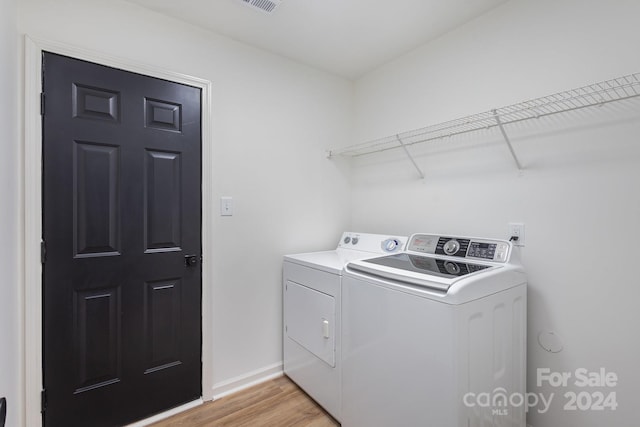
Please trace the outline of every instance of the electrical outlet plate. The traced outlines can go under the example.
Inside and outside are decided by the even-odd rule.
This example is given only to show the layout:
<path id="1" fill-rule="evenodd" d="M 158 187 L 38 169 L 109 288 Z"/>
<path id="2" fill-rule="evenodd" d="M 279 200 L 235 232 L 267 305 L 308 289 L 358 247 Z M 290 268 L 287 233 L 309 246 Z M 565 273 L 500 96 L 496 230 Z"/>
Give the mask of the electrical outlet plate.
<path id="1" fill-rule="evenodd" d="M 513 242 L 515 246 L 521 246 L 521 247 L 525 245 L 525 227 L 524 223 L 517 223 L 509 223 L 508 232 L 509 238 L 515 237 L 519 238 Z"/>

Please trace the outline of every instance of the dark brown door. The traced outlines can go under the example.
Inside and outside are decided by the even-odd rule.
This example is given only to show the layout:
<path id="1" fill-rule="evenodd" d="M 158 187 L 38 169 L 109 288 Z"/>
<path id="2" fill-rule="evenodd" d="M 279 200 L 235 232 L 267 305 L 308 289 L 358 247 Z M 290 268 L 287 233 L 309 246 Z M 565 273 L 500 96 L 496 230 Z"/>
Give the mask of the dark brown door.
<path id="1" fill-rule="evenodd" d="M 43 271 L 43 369 L 46 404 L 44 418 L 45 426 L 119 426 L 201 397 L 201 89 L 47 53 L 43 56 L 44 95 L 43 134 L 43 239 L 46 252 Z"/>

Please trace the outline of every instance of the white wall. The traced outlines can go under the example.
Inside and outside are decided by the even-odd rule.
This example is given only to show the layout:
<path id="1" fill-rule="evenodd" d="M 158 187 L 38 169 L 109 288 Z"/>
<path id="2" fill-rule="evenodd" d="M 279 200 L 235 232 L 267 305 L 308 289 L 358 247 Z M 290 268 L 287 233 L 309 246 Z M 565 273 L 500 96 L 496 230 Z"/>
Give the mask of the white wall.
<path id="1" fill-rule="evenodd" d="M 0 146 L 2 150 L 0 157 L 0 234 L 4 243 L 0 248 L 0 270 L 2 277 L 0 281 L 0 397 L 6 397 L 8 402 L 7 426 L 18 425 L 21 419 L 19 402 L 20 396 L 20 347 L 21 343 L 18 317 L 19 297 L 20 288 L 18 258 L 21 245 L 19 239 L 20 187 L 19 158 L 18 113 L 16 106 L 18 102 L 18 37 L 16 22 L 17 0 L 0 0 L 0 95 Z"/>
<path id="2" fill-rule="evenodd" d="M 532 407 L 527 420 L 533 427 L 627 425 L 637 424 L 637 403 L 640 399 L 640 382 L 637 302 L 640 298 L 636 269 L 640 234 L 640 144 L 640 104 L 637 100 L 508 127 L 525 170 L 519 174 L 497 130 L 459 137 L 413 149 L 427 177 L 422 183 L 401 151 L 366 156 L 354 162 L 352 196 L 352 227 L 364 231 L 410 233 L 419 231 L 505 238 L 510 220 L 526 223 L 526 244 L 521 253 L 529 276 L 528 391 L 555 395 L 549 412 L 542 414 Z M 591 1 L 575 0 L 513 0 L 482 17 L 366 75 L 355 84 L 355 132 L 359 141 L 386 136 L 622 75 L 640 71 L 640 58 L 635 47 L 640 43 L 636 20 L 640 13 L 638 0 Z M 577 388 L 571 379 L 567 387 L 536 387 L 536 368 L 573 372 L 578 368 L 596 370 L 602 367 L 620 377 L 616 388 Z M 564 411 L 565 392 L 616 392 L 619 405 L 616 411 Z M 555 354 L 546 352 L 536 343 L 539 331 L 555 331 L 562 339 L 564 350 Z"/>
<path id="3" fill-rule="evenodd" d="M 252 372 L 281 364 L 281 262 L 282 254 L 334 246 L 349 220 L 347 173 L 324 156 L 324 149 L 335 144 L 344 144 L 350 138 L 352 111 L 352 83 L 348 81 L 151 12 L 126 2 L 109 0 L 70 0 L 64 1 L 24 0 L 19 3 L 19 30 L 29 35 L 91 49 L 106 54 L 206 79 L 212 81 L 215 196 L 214 214 L 220 211 L 216 200 L 221 196 L 234 196 L 235 216 L 214 218 L 216 253 L 204 262 L 215 263 L 215 276 L 212 282 L 213 304 L 214 388 Z"/>
<path id="4" fill-rule="evenodd" d="M 526 247 L 521 251 L 529 276 L 529 391 L 557 394 L 548 414 L 528 413 L 533 427 L 628 425 L 636 418 L 632 407 L 640 398 L 640 373 L 635 363 L 640 353 L 633 310 L 640 291 L 633 283 L 634 245 L 640 234 L 640 200 L 634 184 L 640 180 L 637 104 L 623 104 L 508 128 L 526 171 L 517 173 L 497 133 L 456 138 L 448 144 L 432 144 L 417 150 L 427 180 L 420 182 L 400 153 L 368 156 L 355 162 L 352 177 L 352 218 L 348 216 L 350 191 L 345 184 L 350 176 L 341 163 L 324 159 L 323 149 L 347 143 L 354 122 L 357 142 L 403 131 L 640 70 L 640 57 L 633 52 L 640 39 L 634 18 L 640 13 L 638 1 L 515 0 L 358 80 L 353 104 L 351 83 L 119 1 L 95 0 L 20 0 L 19 32 L 71 44 L 213 81 L 213 121 L 215 152 L 216 196 L 234 196 L 236 214 L 229 218 L 216 217 L 214 239 L 220 244 L 213 260 L 217 267 L 212 286 L 214 297 L 214 383 L 219 384 L 281 362 L 281 326 L 280 269 L 282 254 L 331 247 L 345 228 L 382 233 L 438 232 L 503 237 L 509 220 L 527 223 Z M 564 389 L 535 388 L 535 369 L 542 366 L 557 371 L 604 367 L 621 378 L 615 389 L 620 405 L 616 412 L 563 412 Z M 16 186 L 18 145 L 6 142 L 0 162 L 0 235 L 16 234 L 18 190 Z M 12 11 L 17 1 L 2 0 L 0 92 L 17 96 L 14 71 L 6 65 L 16 63 Z M 0 321 L 15 325 L 18 294 L 16 260 L 10 244 L 0 251 L 0 265 L 8 297 L 0 300 Z M 17 397 L 17 353 L 0 346 L 0 394 Z M 564 351 L 549 355 L 535 343 L 538 331 L 553 330 L 563 337 Z M 1 119 L 16 122 L 15 105 L 5 95 L 0 106 Z M 18 327 L 0 329 L 0 338 L 18 344 Z M 14 142 L 17 127 L 2 123 L 1 139 Z M 617 254 L 602 253 L 607 244 L 616 244 Z"/>

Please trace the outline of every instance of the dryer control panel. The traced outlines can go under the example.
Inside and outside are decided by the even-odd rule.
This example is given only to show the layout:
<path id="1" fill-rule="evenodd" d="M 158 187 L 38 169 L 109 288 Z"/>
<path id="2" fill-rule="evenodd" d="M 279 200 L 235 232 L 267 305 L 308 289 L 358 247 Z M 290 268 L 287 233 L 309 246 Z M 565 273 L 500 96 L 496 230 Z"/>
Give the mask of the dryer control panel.
<path id="1" fill-rule="evenodd" d="M 428 234 L 415 234 L 411 236 L 407 249 L 410 252 L 441 255 L 464 258 L 477 259 L 496 262 L 507 262 L 511 251 L 511 243 L 506 241 L 465 237 L 432 235 Z"/>
<path id="2" fill-rule="evenodd" d="M 405 249 L 405 245 L 407 241 L 407 237 L 401 237 L 364 233 L 344 232 L 338 244 L 338 248 L 346 249 L 350 249 L 377 254 L 392 253 L 396 253 Z"/>

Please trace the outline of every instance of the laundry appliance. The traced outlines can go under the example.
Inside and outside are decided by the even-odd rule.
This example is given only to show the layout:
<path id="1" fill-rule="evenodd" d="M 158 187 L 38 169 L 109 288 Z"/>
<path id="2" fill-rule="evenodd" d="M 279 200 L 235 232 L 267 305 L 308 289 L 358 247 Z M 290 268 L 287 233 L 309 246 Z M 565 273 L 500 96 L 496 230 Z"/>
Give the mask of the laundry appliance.
<path id="1" fill-rule="evenodd" d="M 342 427 L 417 427 L 525 427 L 526 328 L 526 276 L 510 241 L 414 233 L 402 253 L 348 262 L 342 280 Z"/>
<path id="2" fill-rule="evenodd" d="M 284 313 L 283 330 L 284 372 L 310 396 L 330 413 L 337 420 L 341 420 L 341 313 L 341 283 L 343 268 L 350 261 L 387 254 L 398 253 L 404 249 L 407 238 L 385 235 L 344 232 L 335 250 L 288 255 L 283 258 L 283 299 Z"/>

